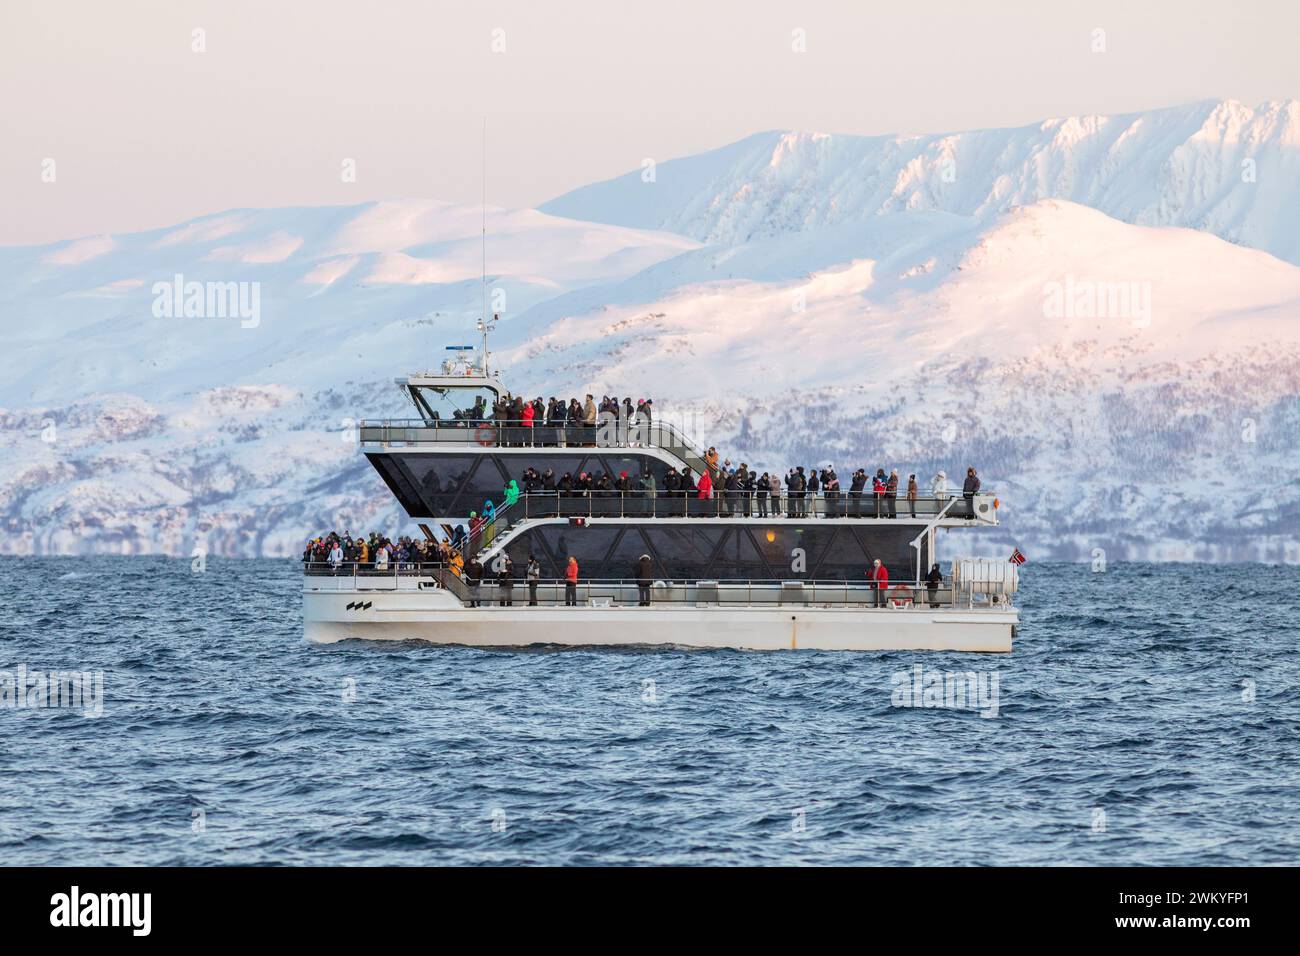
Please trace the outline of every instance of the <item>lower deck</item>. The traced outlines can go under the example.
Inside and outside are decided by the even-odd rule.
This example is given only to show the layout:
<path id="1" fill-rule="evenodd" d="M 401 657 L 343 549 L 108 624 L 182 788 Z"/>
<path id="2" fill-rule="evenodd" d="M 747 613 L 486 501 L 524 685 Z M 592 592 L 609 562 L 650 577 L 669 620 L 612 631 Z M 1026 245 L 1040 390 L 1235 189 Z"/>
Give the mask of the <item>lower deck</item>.
<path id="1" fill-rule="evenodd" d="M 746 650 L 853 650 L 876 651 L 933 650 L 988 652 L 1010 652 L 1019 614 L 1008 602 L 975 602 L 972 596 L 908 586 L 881 590 L 838 582 L 659 582 L 640 586 L 635 582 L 584 582 L 571 588 L 553 580 L 537 584 L 535 598 L 526 582 L 505 589 L 495 584 L 468 585 L 454 577 L 345 576 L 305 578 L 304 628 L 307 639 L 324 644 L 352 639 L 421 641 L 441 644 L 492 647 L 558 646 L 728 648 Z"/>

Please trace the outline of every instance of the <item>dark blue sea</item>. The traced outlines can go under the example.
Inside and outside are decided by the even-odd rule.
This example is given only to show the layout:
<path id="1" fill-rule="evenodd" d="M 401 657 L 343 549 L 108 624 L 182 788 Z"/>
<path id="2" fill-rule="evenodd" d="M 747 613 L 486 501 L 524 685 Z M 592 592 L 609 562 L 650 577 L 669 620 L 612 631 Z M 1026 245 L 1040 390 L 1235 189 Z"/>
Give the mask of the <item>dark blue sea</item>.
<path id="1" fill-rule="evenodd" d="M 315 647 L 302 639 L 299 568 L 293 561 L 210 561 L 201 574 L 185 558 L 0 559 L 6 610 L 0 622 L 0 672 L 102 671 L 102 713 L 16 703 L 0 708 L 0 860 L 7 864 L 1275 864 L 1300 862 L 1300 567 L 1113 564 L 1102 574 L 1084 565 L 1025 565 L 1021 631 L 1013 654 L 497 650 L 354 642 Z M 916 666 L 998 677 L 997 716 L 967 708 L 894 706 L 895 676 Z"/>

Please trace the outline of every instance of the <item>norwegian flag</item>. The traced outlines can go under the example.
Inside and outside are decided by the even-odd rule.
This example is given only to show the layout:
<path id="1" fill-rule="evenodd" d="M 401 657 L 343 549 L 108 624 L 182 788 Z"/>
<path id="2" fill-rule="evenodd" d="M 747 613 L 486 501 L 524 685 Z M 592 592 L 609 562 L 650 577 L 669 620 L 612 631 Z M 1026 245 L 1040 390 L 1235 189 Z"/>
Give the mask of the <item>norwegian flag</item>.
<path id="1" fill-rule="evenodd" d="M 1026 559 L 1025 555 L 1017 548 L 1013 549 L 1013 553 L 1009 558 L 1009 562 L 1016 565 L 1021 565 L 1025 563 Z"/>

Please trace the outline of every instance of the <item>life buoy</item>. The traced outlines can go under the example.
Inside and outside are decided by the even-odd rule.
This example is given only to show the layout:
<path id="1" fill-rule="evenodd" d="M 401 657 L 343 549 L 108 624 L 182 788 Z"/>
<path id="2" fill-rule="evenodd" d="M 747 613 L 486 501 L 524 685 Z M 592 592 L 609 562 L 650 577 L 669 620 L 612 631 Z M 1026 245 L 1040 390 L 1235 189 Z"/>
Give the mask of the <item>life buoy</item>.
<path id="1" fill-rule="evenodd" d="M 483 425 L 476 429 L 475 436 L 476 441 L 481 445 L 486 447 L 496 444 L 496 430 L 491 426 Z"/>

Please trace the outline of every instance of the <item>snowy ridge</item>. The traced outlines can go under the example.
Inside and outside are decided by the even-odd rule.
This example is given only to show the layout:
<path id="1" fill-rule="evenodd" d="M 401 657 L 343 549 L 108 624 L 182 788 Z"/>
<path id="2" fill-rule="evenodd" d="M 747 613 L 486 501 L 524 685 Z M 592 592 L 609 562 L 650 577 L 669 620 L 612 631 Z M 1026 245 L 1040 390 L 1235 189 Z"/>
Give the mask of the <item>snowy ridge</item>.
<path id="1" fill-rule="evenodd" d="M 1206 102 L 1133 114 L 1052 119 L 1027 127 L 917 136 L 858 136 L 792 132 L 765 132 L 712 152 L 659 163 L 652 183 L 640 171 L 578 189 L 540 207 L 553 215 L 680 233 L 707 243 L 732 244 L 903 211 L 934 210 L 984 218 L 1046 198 L 1059 198 L 1094 207 L 1113 217 L 1135 224 L 1189 226 L 1300 263 L 1300 232 L 1294 224 L 1300 207 L 1300 101 L 1288 100 L 1249 107 L 1234 101 Z"/>

